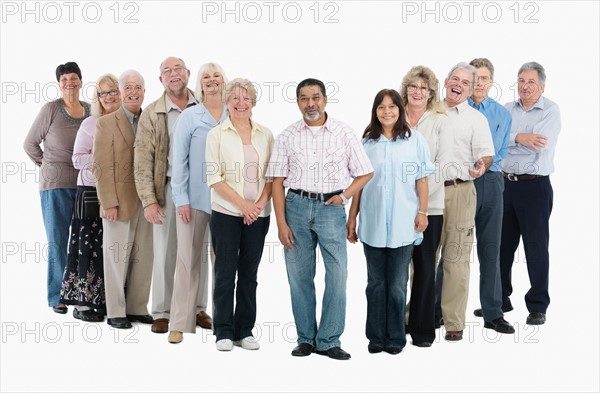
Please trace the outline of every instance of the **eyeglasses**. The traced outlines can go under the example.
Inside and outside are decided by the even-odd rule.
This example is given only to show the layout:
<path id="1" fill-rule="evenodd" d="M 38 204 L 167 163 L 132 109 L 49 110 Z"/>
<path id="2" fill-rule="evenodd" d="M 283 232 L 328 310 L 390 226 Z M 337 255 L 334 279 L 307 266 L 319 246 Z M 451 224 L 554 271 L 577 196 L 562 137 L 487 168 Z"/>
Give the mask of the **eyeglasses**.
<path id="1" fill-rule="evenodd" d="M 174 72 L 178 74 L 180 74 L 182 71 L 187 70 L 185 67 L 180 66 L 176 66 L 171 69 L 172 68 L 166 68 L 161 71 L 161 75 L 164 76 L 170 75 L 170 74 Z"/>
<path id="2" fill-rule="evenodd" d="M 140 85 L 127 85 L 124 87 L 124 91 L 129 92 L 135 91 L 139 91 L 143 90 L 143 87 Z"/>
<path id="3" fill-rule="evenodd" d="M 97 94 L 99 96 L 97 97 L 103 98 L 107 96 L 108 95 L 112 96 L 116 96 L 118 94 L 118 90 L 112 90 L 108 91 L 102 91 Z"/>
<path id="4" fill-rule="evenodd" d="M 430 90 L 428 87 L 424 86 L 418 86 L 414 84 L 411 84 L 407 85 L 407 92 L 409 93 L 413 93 L 417 91 L 417 90 L 424 94 L 428 93 Z"/>

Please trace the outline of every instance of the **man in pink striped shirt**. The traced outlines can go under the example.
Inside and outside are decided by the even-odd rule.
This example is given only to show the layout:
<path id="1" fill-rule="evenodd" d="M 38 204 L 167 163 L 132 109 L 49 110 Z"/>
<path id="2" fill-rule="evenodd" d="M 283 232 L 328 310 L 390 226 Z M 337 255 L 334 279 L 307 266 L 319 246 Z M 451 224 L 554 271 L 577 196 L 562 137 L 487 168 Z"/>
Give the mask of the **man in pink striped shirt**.
<path id="1" fill-rule="evenodd" d="M 339 338 L 344 330 L 345 320 L 347 265 L 346 236 L 346 215 L 345 206 L 351 197 L 361 190 L 373 175 L 373 168 L 354 130 L 345 124 L 328 116 L 324 109 L 328 101 L 323 82 L 315 79 L 305 79 L 296 88 L 297 104 L 304 117 L 287 128 L 277 137 L 266 176 L 273 178 L 273 190 L 272 194 L 280 241 L 284 245 L 286 265 L 292 301 L 292 307 L 298 335 L 298 344 L 292 352 L 292 356 L 307 356 L 314 352 L 340 360 L 350 359 L 350 355 L 342 349 Z M 316 323 L 316 302 L 314 280 L 316 265 L 316 244 L 320 247 L 326 271 L 324 295 L 320 323 Z M 286 196 L 284 190 L 289 188 Z"/>

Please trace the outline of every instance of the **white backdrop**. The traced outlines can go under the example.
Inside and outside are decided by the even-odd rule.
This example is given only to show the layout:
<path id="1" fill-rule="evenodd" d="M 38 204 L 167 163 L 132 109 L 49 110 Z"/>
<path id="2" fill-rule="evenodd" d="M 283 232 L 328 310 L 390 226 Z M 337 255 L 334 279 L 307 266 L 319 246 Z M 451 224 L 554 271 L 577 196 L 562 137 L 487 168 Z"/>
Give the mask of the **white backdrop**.
<path id="1" fill-rule="evenodd" d="M 599 5 L 596 1 L 470 2 L 399 1 L 271 2 L 38 2 L 2 1 L 1 80 L 2 239 L 1 288 L 2 351 L 1 387 L 3 391 L 215 391 L 219 390 L 312 391 L 483 391 L 598 391 L 598 135 Z M 518 329 L 515 335 L 498 336 L 470 313 L 478 304 L 478 261 L 471 263 L 471 287 L 465 340 L 452 344 L 440 338 L 427 350 L 408 345 L 400 355 L 369 355 L 364 334 L 366 270 L 361 245 L 349 245 L 348 309 L 343 345 L 354 357 L 343 363 L 314 355 L 303 359 L 290 357 L 295 337 L 285 268 L 273 218 L 259 275 L 257 335 L 263 347 L 257 353 L 236 349 L 231 353 L 216 352 L 213 336 L 200 330 L 176 346 L 168 344 L 166 335 L 154 335 L 145 324 L 128 331 L 111 330 L 106 324 L 88 324 L 51 312 L 46 305 L 46 249 L 35 168 L 23 152 L 22 142 L 42 104 L 59 96 L 53 70 L 66 61 L 78 61 L 88 87 L 100 74 L 134 68 L 146 76 L 146 105 L 156 99 L 163 89 L 158 80 L 160 62 L 170 54 L 183 58 L 191 70 L 190 87 L 195 87 L 197 67 L 210 60 L 221 64 L 229 77 L 246 77 L 258 84 L 260 96 L 253 117 L 277 134 L 301 115 L 293 102 L 295 83 L 309 76 L 327 81 L 330 99 L 327 111 L 362 132 L 368 121 L 373 96 L 382 88 L 396 88 L 411 65 L 426 64 L 442 79 L 455 63 L 486 56 L 495 64 L 497 88 L 491 93 L 502 103 L 515 99 L 516 72 L 523 62 L 534 60 L 545 66 L 548 75 L 545 95 L 560 104 L 563 125 L 556 153 L 556 172 L 552 177 L 555 195 L 551 227 L 551 299 L 547 324 L 536 328 L 524 324 L 527 312 L 522 298 L 529 285 L 522 250 L 513 270 L 515 310 L 505 316 Z M 323 290 L 323 263 L 318 266 L 317 288 Z M 87 100 L 92 88 L 82 90 Z"/>

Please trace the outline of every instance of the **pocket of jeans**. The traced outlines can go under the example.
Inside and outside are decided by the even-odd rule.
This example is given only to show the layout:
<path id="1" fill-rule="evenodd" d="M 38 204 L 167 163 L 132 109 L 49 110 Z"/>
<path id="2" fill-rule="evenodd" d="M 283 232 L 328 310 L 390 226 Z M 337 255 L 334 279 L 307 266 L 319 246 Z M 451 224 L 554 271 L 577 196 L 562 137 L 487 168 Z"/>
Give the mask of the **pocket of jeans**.
<path id="1" fill-rule="evenodd" d="M 295 193 L 288 191 L 285 198 L 286 202 L 290 202 L 299 197 L 299 195 Z"/>

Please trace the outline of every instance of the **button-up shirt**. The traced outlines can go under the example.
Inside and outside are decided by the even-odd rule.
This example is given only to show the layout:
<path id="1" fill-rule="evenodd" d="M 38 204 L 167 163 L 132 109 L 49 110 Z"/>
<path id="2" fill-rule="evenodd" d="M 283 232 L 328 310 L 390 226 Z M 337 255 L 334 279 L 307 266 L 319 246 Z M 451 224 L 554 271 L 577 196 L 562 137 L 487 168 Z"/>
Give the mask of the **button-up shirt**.
<path id="1" fill-rule="evenodd" d="M 124 111 L 127 118 L 129 122 L 132 126 L 132 130 L 134 135 L 135 136 L 137 132 L 137 127 L 139 119 L 139 115 L 134 114 L 128 110 L 123 106 Z M 140 113 L 141 115 L 141 110 Z"/>
<path id="2" fill-rule="evenodd" d="M 244 194 L 245 177 L 249 171 L 244 160 L 244 146 L 242 140 L 230 119 L 228 117 L 222 124 L 212 129 L 208 134 L 206 148 L 206 167 L 208 186 L 224 181 L 243 198 Z M 251 120 L 252 127 L 251 134 L 251 143 L 258 155 L 258 189 L 257 200 L 261 196 L 267 180 L 265 175 L 273 144 L 273 135 L 269 129 Z M 212 195 L 212 201 L 222 207 L 232 212 L 241 214 L 239 207 L 215 191 Z M 259 216 L 266 217 L 270 214 L 270 203 L 267 204 Z"/>
<path id="3" fill-rule="evenodd" d="M 512 115 L 512 125 L 507 157 L 501 162 L 503 172 L 515 174 L 549 175 L 554 172 L 554 157 L 556 145 L 561 126 L 561 119 L 558 104 L 542 96 L 529 110 L 525 110 L 519 101 L 512 102 L 505 105 Z M 545 135 L 548 139 L 545 147 L 538 151 L 515 142 L 515 138 L 518 133 L 540 134 Z"/>
<path id="4" fill-rule="evenodd" d="M 372 172 L 373 168 L 355 131 L 347 125 L 328 116 L 326 122 L 316 130 L 312 130 L 303 119 L 291 125 L 282 132 L 276 139 L 267 173 L 268 178 L 284 177 L 284 187 L 318 193 L 330 193 L 334 191 L 345 189 L 350 183 L 352 177 L 362 176 Z"/>
<path id="5" fill-rule="evenodd" d="M 226 107 L 224 107 L 221 119 L 217 122 L 203 104 L 200 103 L 192 107 L 185 109 L 179 116 L 175 125 L 174 138 L 174 148 L 171 185 L 174 203 L 177 207 L 188 204 L 193 208 L 211 214 L 210 190 L 207 184 L 205 158 L 207 135 L 210 130 L 227 119 L 228 115 Z"/>
<path id="6" fill-rule="evenodd" d="M 479 106 L 469 97 L 468 100 L 469 105 L 483 114 L 488 121 L 494 146 L 495 154 L 493 158 L 493 162 L 488 171 L 497 172 L 501 171 L 500 161 L 506 157 L 508 150 L 509 139 L 512 122 L 512 118 L 510 112 L 496 101 L 489 97 L 484 99 Z"/>
<path id="7" fill-rule="evenodd" d="M 167 94 L 165 94 L 165 105 L 167 116 L 167 129 L 169 138 L 169 142 L 173 140 L 174 126 L 178 117 L 181 114 L 182 110 L 175 104 L 173 102 Z M 173 148 L 173 143 L 169 143 L 169 147 L 167 159 L 167 170 L 166 175 L 170 177 L 172 174 Z M 186 104 L 186 108 L 197 104 L 198 102 L 195 98 L 191 92 L 188 92 L 188 103 Z"/>
<path id="8" fill-rule="evenodd" d="M 485 117 L 476 110 L 469 106 L 466 100 L 462 103 L 452 108 L 447 108 L 447 112 L 450 123 L 450 127 L 453 133 L 454 141 L 450 156 L 450 162 L 445 164 L 442 172 L 445 178 L 452 179 L 473 180 L 468 171 L 469 168 L 474 168 L 474 165 L 480 158 L 488 156 L 494 156 L 494 147 L 488 123 Z"/>
<path id="9" fill-rule="evenodd" d="M 387 139 L 383 134 L 376 140 L 369 139 L 363 141 L 364 147 L 374 169 L 374 176 L 365 186 L 361 194 L 358 236 L 361 241 L 373 247 L 397 248 L 411 244 L 420 244 L 423 238 L 423 234 L 415 231 L 415 218 L 417 214 L 419 205 L 418 196 L 416 190 L 416 180 L 420 179 L 434 173 L 436 169 L 434 164 L 430 160 L 429 147 L 424 137 L 418 132 L 413 131 L 410 138 Z"/>

